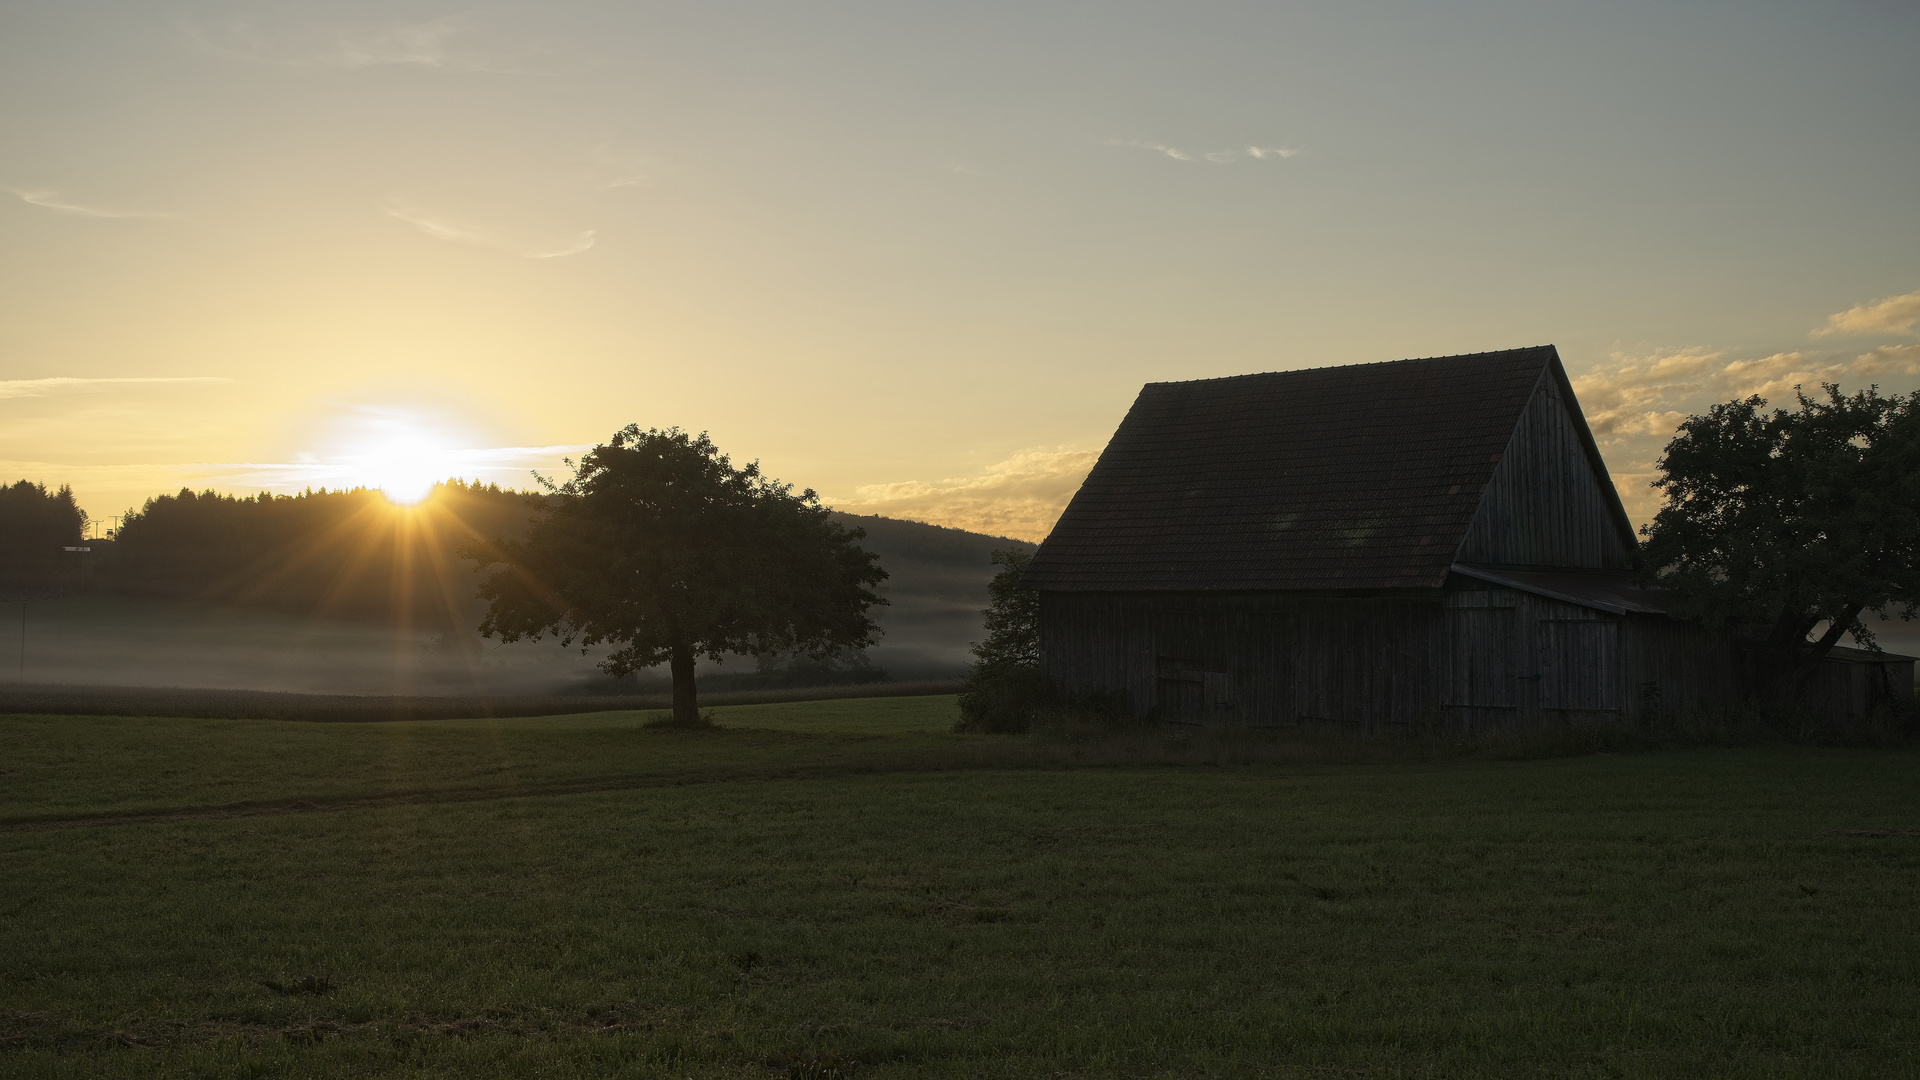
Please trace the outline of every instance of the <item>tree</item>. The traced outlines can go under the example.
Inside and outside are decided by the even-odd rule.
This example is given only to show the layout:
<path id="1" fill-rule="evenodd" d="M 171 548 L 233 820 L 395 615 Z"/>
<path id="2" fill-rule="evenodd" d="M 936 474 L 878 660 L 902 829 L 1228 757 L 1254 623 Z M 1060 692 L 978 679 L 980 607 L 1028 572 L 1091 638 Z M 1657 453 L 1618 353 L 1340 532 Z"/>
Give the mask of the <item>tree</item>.
<path id="1" fill-rule="evenodd" d="M 1824 656 L 1847 633 L 1871 649 L 1876 642 L 1860 615 L 1894 610 L 1911 619 L 1920 600 L 1920 395 L 1884 397 L 1874 388 L 1845 397 L 1834 385 L 1823 385 L 1824 400 L 1796 391 L 1798 409 L 1765 411 L 1766 401 L 1756 396 L 1721 404 L 1685 421 L 1657 464 L 1667 503 L 1644 532 L 1644 562 L 1657 583 L 1674 590 L 1676 614 L 1748 630 L 1797 669 Z M 1824 622 L 1827 628 L 1816 640 L 1808 636 Z"/>
<path id="2" fill-rule="evenodd" d="M 89 516 L 79 508 L 70 487 L 64 485 L 51 492 L 44 485 L 22 480 L 10 485 L 0 485 L 0 599 L 17 601 L 39 599 L 56 595 L 73 578 L 75 556 L 65 548 L 81 545 Z"/>
<path id="3" fill-rule="evenodd" d="M 1038 591 L 1022 587 L 1019 580 L 1032 559 L 1030 553 L 1009 549 L 993 551 L 992 564 L 1002 567 L 989 584 L 990 607 L 984 610 L 986 639 L 971 646 L 975 660 L 959 698 L 961 717 L 956 726 L 957 731 L 1022 732 L 1030 726 L 1038 711 L 1053 703 L 1053 688 L 1041 668 Z"/>
<path id="4" fill-rule="evenodd" d="M 989 583 L 989 608 L 984 610 L 986 636 L 984 641 L 972 645 L 972 651 L 979 666 L 1015 666 L 1038 667 L 1040 663 L 1039 619 L 1039 593 L 1021 586 L 1020 579 L 1030 563 L 1032 554 L 1013 549 L 1003 549 L 992 552 L 991 563 L 1002 568 Z"/>
<path id="5" fill-rule="evenodd" d="M 751 653 L 797 652 L 818 658 L 871 645 L 881 631 L 866 612 L 886 601 L 870 590 L 888 576 L 857 543 L 865 534 L 834 522 L 811 489 L 800 492 L 762 475 L 757 462 L 736 469 L 704 433 L 694 438 L 676 428 L 644 431 L 631 424 L 582 456 L 571 479 L 550 491 L 524 541 L 499 539 L 464 551 L 486 575 L 478 595 L 490 603 L 479 632 L 508 641 L 554 634 L 564 645 L 615 645 L 600 667 L 616 677 L 667 662 L 672 673 L 674 722 L 689 725 L 700 723 L 694 672 L 695 658 Z"/>

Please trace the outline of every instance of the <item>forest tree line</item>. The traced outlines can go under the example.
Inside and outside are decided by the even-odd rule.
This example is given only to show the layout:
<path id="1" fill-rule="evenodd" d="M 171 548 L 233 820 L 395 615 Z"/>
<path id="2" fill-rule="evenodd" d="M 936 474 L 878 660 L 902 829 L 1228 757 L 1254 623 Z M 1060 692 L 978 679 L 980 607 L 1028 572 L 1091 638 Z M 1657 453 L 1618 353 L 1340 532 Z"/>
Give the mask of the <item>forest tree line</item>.
<path id="1" fill-rule="evenodd" d="M 398 509 L 378 489 L 311 490 L 292 495 L 232 495 L 187 489 L 154 497 L 123 520 L 109 539 L 84 539 L 89 521 L 66 486 L 53 491 L 25 480 L 0 490 L 0 599 L 38 599 L 93 590 L 131 596 L 224 603 L 315 615 L 429 626 L 471 626 L 477 617 L 473 565 L 460 554 L 470 543 L 523 535 L 543 496 L 454 480 L 440 486 L 419 507 Z"/>
<path id="2" fill-rule="evenodd" d="M 44 599 L 87 592 L 258 607 L 294 614 L 472 629 L 483 612 L 472 562 L 458 554 L 468 538 L 521 539 L 547 497 L 477 483 L 449 482 L 416 508 L 400 510 L 374 489 L 237 496 L 191 489 L 151 498 L 124 519 L 111 538 L 87 539 L 91 522 L 71 491 L 23 481 L 0 487 L 0 602 Z M 866 532 L 862 545 L 880 554 L 891 576 L 886 591 L 931 603 L 977 608 L 985 601 L 993 551 L 1002 549 L 1033 550 L 1031 543 L 910 521 L 835 512 L 835 519 Z"/>

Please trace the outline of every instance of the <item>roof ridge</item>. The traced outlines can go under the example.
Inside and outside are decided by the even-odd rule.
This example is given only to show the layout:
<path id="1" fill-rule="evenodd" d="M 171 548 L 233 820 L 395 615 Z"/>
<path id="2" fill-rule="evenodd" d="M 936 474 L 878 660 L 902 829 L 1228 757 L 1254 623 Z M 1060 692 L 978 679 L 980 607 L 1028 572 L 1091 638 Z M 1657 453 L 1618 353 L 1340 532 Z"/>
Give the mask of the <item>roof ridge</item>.
<path id="1" fill-rule="evenodd" d="M 1461 354 L 1403 358 L 1395 360 L 1323 365 L 1310 367 L 1182 380 L 1166 380 L 1146 383 L 1144 387 L 1182 385 L 1219 382 L 1344 369 L 1382 367 L 1400 364 L 1430 362 L 1440 360 L 1462 360 L 1548 350 L 1558 350 L 1552 342 L 1539 345 Z"/>

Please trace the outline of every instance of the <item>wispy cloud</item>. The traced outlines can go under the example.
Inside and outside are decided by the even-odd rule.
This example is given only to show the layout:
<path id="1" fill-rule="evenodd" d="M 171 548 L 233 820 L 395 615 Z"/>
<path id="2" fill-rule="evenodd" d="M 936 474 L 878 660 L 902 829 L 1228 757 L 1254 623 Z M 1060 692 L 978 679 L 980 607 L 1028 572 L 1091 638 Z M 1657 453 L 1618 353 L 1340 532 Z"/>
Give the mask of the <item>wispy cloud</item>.
<path id="1" fill-rule="evenodd" d="M 80 393 L 94 393 L 138 385 L 174 384 L 199 384 L 203 385 L 230 384 L 234 379 L 217 377 L 139 377 L 117 378 L 50 377 L 37 379 L 15 380 L 0 380 L 0 399 L 31 398 Z"/>
<path id="2" fill-rule="evenodd" d="M 171 218 L 176 215 L 155 212 L 118 209 L 80 203 L 54 189 L 39 188 L 29 189 L 5 188 L 6 191 L 16 196 L 26 203 L 64 214 L 89 217 L 115 219 L 150 218 Z"/>
<path id="3" fill-rule="evenodd" d="M 1148 150 L 1178 161 L 1188 162 L 1203 161 L 1215 164 L 1229 164 L 1247 158 L 1257 160 L 1293 158 L 1304 152 L 1296 148 L 1249 145 L 1242 148 L 1192 152 L 1161 142 L 1114 138 L 1102 141 L 1109 146 Z"/>
<path id="4" fill-rule="evenodd" d="M 1605 368 L 1571 379 L 1595 435 L 1670 434 L 1686 413 L 1677 410 L 1684 404 L 1758 395 L 1771 400 L 1790 394 L 1795 386 L 1813 388 L 1824 382 L 1838 383 L 1896 375 L 1920 375 L 1920 346 L 1890 346 L 1857 355 L 1812 355 L 1798 351 L 1782 352 L 1756 359 L 1728 359 L 1724 353 L 1698 348 L 1658 351 L 1641 357 L 1616 354 Z"/>
<path id="5" fill-rule="evenodd" d="M 503 251 L 529 258 L 552 259 L 585 252 L 596 244 L 596 231 L 591 229 L 562 235 L 501 228 L 473 223 L 409 207 L 389 205 L 384 209 L 388 215 L 438 239 L 461 242 Z"/>
<path id="6" fill-rule="evenodd" d="M 457 15 L 420 22 L 399 22 L 345 29 L 319 30 L 303 29 L 267 30 L 247 21 L 235 22 L 214 30 L 194 26 L 189 32 L 204 45 L 220 54 L 254 63 L 293 67 L 333 68 L 351 70 L 387 66 L 408 66 L 452 72 L 528 73 L 519 66 L 460 45 L 455 40 L 471 31 L 465 19 Z"/>
<path id="7" fill-rule="evenodd" d="M 1107 139 L 1104 144 L 1111 146 L 1149 150 L 1179 161 L 1194 161 L 1193 154 L 1164 143 L 1125 139 Z"/>
<path id="8" fill-rule="evenodd" d="M 848 499 L 833 500 L 838 509 L 860 513 L 876 513 L 1034 541 L 1045 537 L 1097 458 L 1096 451 L 1071 447 L 1041 447 L 1024 450 L 991 465 L 978 475 L 930 481 L 910 481 L 862 486 Z"/>
<path id="9" fill-rule="evenodd" d="M 645 186 L 652 178 L 650 174 L 651 155 L 615 147 L 607 142 L 588 147 L 585 154 L 592 186 L 605 190 Z"/>
<path id="10" fill-rule="evenodd" d="M 1920 318 L 1920 290 L 1907 294 L 1880 299 L 1867 304 L 1857 305 L 1845 311 L 1830 315 L 1825 325 L 1812 332 L 1815 337 L 1842 335 L 1852 336 L 1882 333 L 1910 333 Z"/>
<path id="11" fill-rule="evenodd" d="M 199 463 L 175 467 L 198 478 L 196 482 L 236 490 L 297 491 L 309 487 L 379 486 L 381 479 L 395 470 L 388 450 L 329 454 L 302 453 L 292 462 L 251 462 Z M 529 470 L 554 469 L 563 457 L 591 449 L 594 443 L 499 447 L 407 447 L 406 467 L 432 483 L 453 478 L 503 483 L 506 487 L 531 487 Z"/>
<path id="12" fill-rule="evenodd" d="M 1576 395 L 1605 455 L 1627 509 L 1636 520 L 1647 521 L 1658 508 L 1658 496 L 1649 486 L 1657 474 L 1654 463 L 1683 420 L 1717 402 L 1758 395 L 1778 405 L 1790 400 L 1795 386 L 1813 389 L 1822 383 L 1838 383 L 1851 390 L 1884 378 L 1920 376 L 1920 345 L 1897 345 L 1854 355 L 1781 352 L 1754 359 L 1729 358 L 1725 353 L 1697 347 L 1663 350 L 1638 355 L 1617 353 L 1600 367 L 1571 379 Z"/>

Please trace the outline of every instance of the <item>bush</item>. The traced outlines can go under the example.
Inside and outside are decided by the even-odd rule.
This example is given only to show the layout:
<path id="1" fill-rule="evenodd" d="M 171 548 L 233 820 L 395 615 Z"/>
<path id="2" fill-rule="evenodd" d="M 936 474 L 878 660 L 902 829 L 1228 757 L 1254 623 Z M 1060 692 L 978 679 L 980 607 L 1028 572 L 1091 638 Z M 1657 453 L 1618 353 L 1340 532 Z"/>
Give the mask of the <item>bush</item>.
<path id="1" fill-rule="evenodd" d="M 958 701 L 961 717 L 953 729 L 958 732 L 1025 733 L 1049 710 L 1058 704 L 1058 695 L 1051 681 L 1036 665 L 982 665 L 975 667 L 969 675 Z"/>

